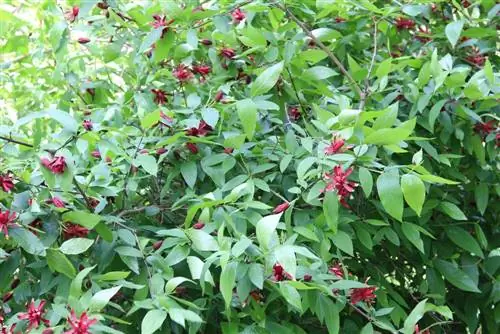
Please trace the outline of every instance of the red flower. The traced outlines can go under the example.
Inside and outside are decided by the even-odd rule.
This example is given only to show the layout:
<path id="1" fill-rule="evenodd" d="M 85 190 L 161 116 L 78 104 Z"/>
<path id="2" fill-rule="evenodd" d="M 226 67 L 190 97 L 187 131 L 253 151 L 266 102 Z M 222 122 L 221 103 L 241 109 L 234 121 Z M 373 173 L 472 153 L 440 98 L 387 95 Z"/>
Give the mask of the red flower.
<path id="1" fill-rule="evenodd" d="M 407 30 L 411 29 L 415 26 L 415 22 L 413 20 L 409 19 L 405 19 L 401 17 L 400 17 L 395 20 L 396 26 L 398 30 L 403 30 L 403 29 Z"/>
<path id="2" fill-rule="evenodd" d="M 211 131 L 213 130 L 211 126 L 206 123 L 206 122 L 202 120 L 197 128 L 193 127 L 186 130 L 186 135 L 190 136 L 194 136 L 198 137 L 205 136 Z"/>
<path id="3" fill-rule="evenodd" d="M 95 151 L 91 152 L 91 155 L 95 158 L 101 158 L 101 153 L 97 150 L 93 150 Z"/>
<path id="4" fill-rule="evenodd" d="M 331 181 L 326 185 L 325 191 L 331 191 L 336 190 L 341 204 L 346 207 L 349 208 L 348 204 L 346 203 L 346 199 L 354 190 L 357 185 L 357 183 L 347 180 L 348 176 L 352 173 L 353 169 L 349 168 L 343 173 L 341 166 L 335 166 L 333 172 L 329 174 L 325 174 L 325 178 Z"/>
<path id="5" fill-rule="evenodd" d="M 71 23 L 75 21 L 79 13 L 79 7 L 75 6 L 70 10 L 65 13 L 65 15 L 66 19 Z"/>
<path id="6" fill-rule="evenodd" d="M 331 155 L 344 151 L 343 149 L 345 142 L 342 138 L 334 138 L 331 143 L 328 147 L 326 147 L 324 151 L 326 155 Z"/>
<path id="7" fill-rule="evenodd" d="M 207 39 L 203 39 L 202 41 L 201 39 L 201 43 L 206 46 L 209 46 L 213 44 L 211 40 Z"/>
<path id="8" fill-rule="evenodd" d="M 65 158 L 61 156 L 58 157 L 56 157 L 51 160 L 47 158 L 42 158 L 41 161 L 42 165 L 48 169 L 53 173 L 56 174 L 63 174 L 66 166 Z"/>
<path id="9" fill-rule="evenodd" d="M 78 43 L 82 44 L 86 44 L 90 42 L 91 40 L 89 38 L 85 37 L 81 37 L 77 39 Z"/>
<path id="10" fill-rule="evenodd" d="M 227 148 L 224 148 L 224 153 L 228 154 L 232 154 L 234 150 L 234 148 L 229 147 L 225 147 Z"/>
<path id="11" fill-rule="evenodd" d="M 84 128 L 88 131 L 91 131 L 93 128 L 93 124 L 91 120 L 84 120 L 82 124 Z"/>
<path id="12" fill-rule="evenodd" d="M 53 197 L 53 198 L 47 201 L 47 203 L 51 203 L 55 206 L 59 208 L 64 208 L 65 206 L 65 202 L 59 198 L 57 197 Z"/>
<path id="13" fill-rule="evenodd" d="M 183 64 L 179 64 L 176 68 L 172 73 L 175 78 L 176 78 L 181 82 L 185 82 L 189 80 L 193 77 L 193 73 L 190 71 L 188 67 L 187 67 Z"/>
<path id="14" fill-rule="evenodd" d="M 275 263 L 273 267 L 273 280 L 278 282 L 281 281 L 288 280 L 292 279 L 292 276 L 284 270 L 284 269 L 279 263 Z"/>
<path id="15" fill-rule="evenodd" d="M 8 230 L 9 226 L 11 226 L 15 225 L 14 222 L 18 215 L 14 212 L 10 212 L 9 210 L 3 211 L 5 212 L 0 211 L 0 232 L 1 230 L 7 239 L 8 237 Z"/>
<path id="16" fill-rule="evenodd" d="M 70 317 L 68 317 L 68 323 L 72 328 L 68 331 L 64 332 L 64 334 L 91 334 L 90 330 L 89 332 L 89 327 L 98 322 L 96 321 L 98 320 L 88 318 L 87 313 L 83 312 L 80 317 L 81 318 L 77 318 L 74 310 L 71 310 Z"/>
<path id="17" fill-rule="evenodd" d="M 186 143 L 187 148 L 192 152 L 190 153 L 197 154 L 199 150 L 198 149 L 197 145 L 193 143 Z"/>
<path id="18" fill-rule="evenodd" d="M 220 54 L 224 57 L 228 59 L 232 59 L 234 58 L 236 54 L 234 49 L 230 48 L 223 48 L 220 52 Z"/>
<path id="19" fill-rule="evenodd" d="M 478 66 L 483 66 L 486 60 L 486 58 L 485 56 L 480 54 L 477 52 L 473 52 L 473 53 L 465 58 L 468 62 L 472 63 Z"/>
<path id="20" fill-rule="evenodd" d="M 154 100 L 154 102 L 160 105 L 164 104 L 168 101 L 167 97 L 167 93 L 163 90 L 159 89 L 151 89 L 151 92 L 155 95 Z"/>
<path id="21" fill-rule="evenodd" d="M 214 99 L 216 102 L 220 102 L 224 96 L 224 93 L 222 91 L 218 91 L 215 96 Z"/>
<path id="22" fill-rule="evenodd" d="M 8 193 L 9 192 L 14 188 L 14 185 L 12 177 L 8 175 L 0 175 L 0 188 L 2 188 L 4 192 Z"/>
<path id="23" fill-rule="evenodd" d="M 310 282 L 312 279 L 312 275 L 308 274 L 305 274 L 303 278 L 304 281 L 306 282 Z"/>
<path id="24" fill-rule="evenodd" d="M 152 16 L 154 20 L 151 24 L 155 29 L 163 27 L 166 27 L 168 24 L 165 16 L 155 15 Z"/>
<path id="25" fill-rule="evenodd" d="M 206 225 L 203 222 L 199 221 L 193 225 L 193 228 L 196 229 L 201 229 Z"/>
<path id="26" fill-rule="evenodd" d="M 490 120 L 490 121 L 482 123 L 483 122 L 479 122 L 474 125 L 474 131 L 478 134 L 482 136 L 486 136 L 495 130 L 496 124 L 495 125 L 495 120 Z"/>
<path id="27" fill-rule="evenodd" d="M 31 302 L 27 308 L 27 312 L 18 314 L 18 318 L 21 320 L 28 320 L 29 324 L 27 328 L 28 331 L 34 328 L 38 328 L 42 321 L 46 326 L 49 326 L 49 321 L 41 316 L 44 314 L 43 308 L 46 303 L 46 300 L 41 300 L 37 307 L 34 302 L 33 298 Z"/>
<path id="28" fill-rule="evenodd" d="M 156 154 L 160 155 L 166 153 L 167 151 L 167 149 L 165 148 L 159 148 L 156 150 Z"/>
<path id="29" fill-rule="evenodd" d="M 328 271 L 338 277 L 343 278 L 344 278 L 344 273 L 343 269 L 340 264 L 337 263 L 331 267 L 330 267 Z"/>
<path id="30" fill-rule="evenodd" d="M 287 202 L 285 202 L 275 207 L 274 211 L 273 209 L 273 214 L 278 214 L 284 212 L 289 207 L 289 203 Z"/>
<path id="31" fill-rule="evenodd" d="M 196 65 L 194 66 L 193 67 L 193 72 L 201 75 L 202 76 L 208 75 L 211 71 L 211 67 L 207 65 Z"/>
<path id="32" fill-rule="evenodd" d="M 373 292 L 378 288 L 374 287 L 367 287 L 363 288 L 356 288 L 352 289 L 350 297 L 351 298 L 351 302 L 352 304 L 356 304 L 361 301 L 365 302 L 369 304 L 372 303 L 376 296 Z"/>
<path id="33" fill-rule="evenodd" d="M 301 113 L 298 107 L 297 106 L 293 106 L 288 108 L 288 114 L 290 119 L 295 121 L 299 119 L 301 114 Z"/>
<path id="34" fill-rule="evenodd" d="M 461 3 L 464 8 L 467 8 L 471 6 L 471 3 L 469 1 L 465 0 L 463 0 Z"/>
<path id="35" fill-rule="evenodd" d="M 238 8 L 232 12 L 231 15 L 233 17 L 234 21 L 238 23 L 245 19 L 246 17 L 245 13 Z"/>
<path id="36" fill-rule="evenodd" d="M 82 238 L 87 237 L 88 233 L 89 235 L 89 230 L 86 228 L 76 224 L 70 223 L 66 223 L 64 227 L 63 236 L 64 234 L 64 239 L 78 238 Z"/>

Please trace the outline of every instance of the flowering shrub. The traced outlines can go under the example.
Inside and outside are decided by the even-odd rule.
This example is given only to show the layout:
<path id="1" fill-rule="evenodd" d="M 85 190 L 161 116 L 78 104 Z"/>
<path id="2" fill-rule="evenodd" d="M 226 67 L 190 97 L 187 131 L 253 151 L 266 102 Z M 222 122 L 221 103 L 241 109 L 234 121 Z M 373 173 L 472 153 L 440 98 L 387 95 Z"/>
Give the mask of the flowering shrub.
<path id="1" fill-rule="evenodd" d="M 0 118 L 0 333 L 380 333 L 498 333 L 500 324 L 499 171 L 499 90 L 498 57 L 495 53 L 500 6 L 493 1 L 412 2 L 307 0 L 269 1 L 107 1 L 29 2 L 13 0 L 1 5 L 3 64 Z"/>

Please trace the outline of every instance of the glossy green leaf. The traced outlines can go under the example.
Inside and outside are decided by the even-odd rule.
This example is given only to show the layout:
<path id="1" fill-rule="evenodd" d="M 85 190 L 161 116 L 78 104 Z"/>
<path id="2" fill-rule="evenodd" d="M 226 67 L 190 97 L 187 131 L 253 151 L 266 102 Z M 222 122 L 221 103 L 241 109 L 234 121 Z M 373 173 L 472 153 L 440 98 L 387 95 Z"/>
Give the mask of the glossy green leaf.
<path id="1" fill-rule="evenodd" d="M 378 177 L 377 182 L 377 189 L 380 200 L 384 208 L 388 214 L 400 221 L 402 221 L 403 211 L 403 193 L 400 186 L 399 179 L 399 174 L 396 169 L 392 169 L 385 172 Z"/>
<path id="2" fill-rule="evenodd" d="M 406 174 L 401 177 L 401 187 L 405 200 L 410 207 L 420 216 L 425 199 L 425 188 L 424 184 L 421 179 L 417 176 L 412 174 Z"/>
<path id="3" fill-rule="evenodd" d="M 276 64 L 269 67 L 263 71 L 251 85 L 251 95 L 256 96 L 261 95 L 267 92 L 274 87 L 280 76 L 283 69 L 284 62 L 280 62 Z"/>

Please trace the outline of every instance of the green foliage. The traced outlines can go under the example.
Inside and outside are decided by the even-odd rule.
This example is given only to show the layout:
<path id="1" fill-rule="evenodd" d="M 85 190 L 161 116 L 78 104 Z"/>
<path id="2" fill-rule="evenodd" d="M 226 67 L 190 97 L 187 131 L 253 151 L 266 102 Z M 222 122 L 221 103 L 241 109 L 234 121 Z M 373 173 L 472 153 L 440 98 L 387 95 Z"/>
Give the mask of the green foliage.
<path id="1" fill-rule="evenodd" d="M 1 5 L 2 39 L 0 137 L 0 331 L 41 333 L 48 328 L 59 334 L 75 328 L 75 320 L 86 315 L 96 323 L 79 333 L 414 333 L 431 327 L 431 333 L 499 333 L 500 267 L 499 231 L 500 159 L 498 44 L 499 5 L 491 0 L 439 2 L 335 1 L 331 0 L 245 1 L 21 1 L 13 0 Z M 35 324 L 23 316 L 31 300 L 42 304 L 44 321 Z"/>

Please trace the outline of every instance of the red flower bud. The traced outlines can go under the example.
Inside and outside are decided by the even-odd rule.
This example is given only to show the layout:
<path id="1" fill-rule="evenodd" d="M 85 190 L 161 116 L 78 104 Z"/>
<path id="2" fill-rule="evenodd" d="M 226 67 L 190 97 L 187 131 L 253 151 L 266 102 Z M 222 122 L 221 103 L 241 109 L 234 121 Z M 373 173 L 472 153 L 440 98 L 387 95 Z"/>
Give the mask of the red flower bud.
<path id="1" fill-rule="evenodd" d="M 5 304 L 6 303 L 12 299 L 13 295 L 13 291 L 10 291 L 3 295 L 2 300 Z"/>
<path id="2" fill-rule="evenodd" d="M 220 102 L 224 96 L 224 93 L 222 91 L 218 91 L 215 96 L 214 99 L 216 102 Z"/>
<path id="3" fill-rule="evenodd" d="M 277 206 L 276 207 L 273 211 L 273 214 L 277 214 L 283 212 L 287 209 L 288 209 L 289 205 L 288 201 L 283 203 Z"/>
<path id="4" fill-rule="evenodd" d="M 305 274 L 303 278 L 304 281 L 306 282 L 310 282 L 312 280 L 312 276 L 309 274 Z"/>
<path id="5" fill-rule="evenodd" d="M 147 149 L 142 149 L 138 152 L 141 154 L 149 154 L 149 150 Z"/>
<path id="6" fill-rule="evenodd" d="M 86 44 L 90 42 L 90 39 L 86 37 L 82 37 L 78 38 L 78 43 L 82 44 Z"/>
<path id="7" fill-rule="evenodd" d="M 193 228 L 196 229 L 201 229 L 206 225 L 203 222 L 199 221 L 193 225 Z"/>
<path id="8" fill-rule="evenodd" d="M 163 244 L 163 240 L 158 240 L 160 241 L 155 241 L 157 242 L 153 243 L 152 247 L 154 250 L 158 250 L 162 245 Z"/>
<path id="9" fill-rule="evenodd" d="M 156 150 L 156 154 L 160 155 L 166 153 L 167 151 L 167 149 L 165 148 L 159 148 Z"/>
<path id="10" fill-rule="evenodd" d="M 235 148 L 227 147 L 225 148 L 224 149 L 224 153 L 229 154 L 233 153 L 234 149 Z"/>
<path id="11" fill-rule="evenodd" d="M 85 120 L 82 122 L 82 126 L 88 131 L 91 131 L 93 128 L 93 124 L 91 120 Z"/>
<path id="12" fill-rule="evenodd" d="M 11 285 L 11 289 L 15 289 L 19 284 L 20 283 L 20 279 L 17 277 L 12 281 Z"/>
<path id="13" fill-rule="evenodd" d="M 213 44 L 211 40 L 207 39 L 203 39 L 202 41 L 201 39 L 201 43 L 206 46 L 209 46 Z"/>

